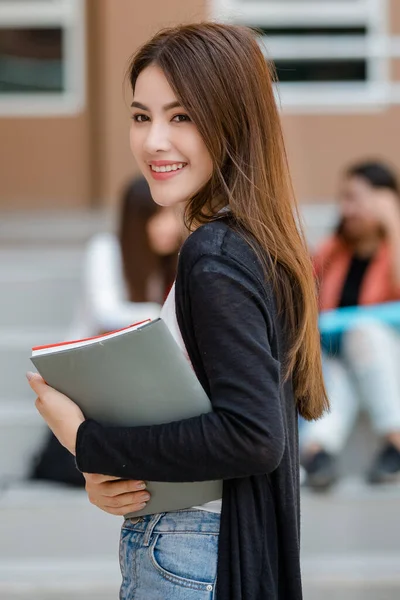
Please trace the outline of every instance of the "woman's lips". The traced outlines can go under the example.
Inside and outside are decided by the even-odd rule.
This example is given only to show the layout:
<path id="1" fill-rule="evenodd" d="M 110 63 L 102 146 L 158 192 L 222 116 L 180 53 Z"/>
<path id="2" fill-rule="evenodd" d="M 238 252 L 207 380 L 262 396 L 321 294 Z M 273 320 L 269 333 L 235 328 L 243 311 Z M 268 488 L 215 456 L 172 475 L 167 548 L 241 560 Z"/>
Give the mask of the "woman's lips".
<path id="1" fill-rule="evenodd" d="M 178 175 L 179 174 L 185 169 L 187 165 L 185 165 L 185 166 L 179 169 L 169 171 L 161 172 L 157 172 L 152 169 L 150 165 L 150 168 L 149 166 L 152 177 L 156 180 L 166 180 Z"/>

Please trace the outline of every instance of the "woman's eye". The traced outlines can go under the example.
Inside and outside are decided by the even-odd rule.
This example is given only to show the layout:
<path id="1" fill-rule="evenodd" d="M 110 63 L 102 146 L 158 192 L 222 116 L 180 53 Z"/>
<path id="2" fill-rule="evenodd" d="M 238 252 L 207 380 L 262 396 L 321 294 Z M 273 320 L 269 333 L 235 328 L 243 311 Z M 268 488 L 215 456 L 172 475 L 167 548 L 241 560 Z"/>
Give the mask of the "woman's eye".
<path id="1" fill-rule="evenodd" d="M 190 119 L 188 115 L 184 114 L 177 114 L 179 115 L 175 115 L 172 120 L 179 123 L 182 122 L 190 122 Z"/>
<path id="2" fill-rule="evenodd" d="M 139 123 L 144 122 L 149 120 L 149 118 L 147 115 L 141 114 L 135 114 L 131 116 L 134 121 Z"/>

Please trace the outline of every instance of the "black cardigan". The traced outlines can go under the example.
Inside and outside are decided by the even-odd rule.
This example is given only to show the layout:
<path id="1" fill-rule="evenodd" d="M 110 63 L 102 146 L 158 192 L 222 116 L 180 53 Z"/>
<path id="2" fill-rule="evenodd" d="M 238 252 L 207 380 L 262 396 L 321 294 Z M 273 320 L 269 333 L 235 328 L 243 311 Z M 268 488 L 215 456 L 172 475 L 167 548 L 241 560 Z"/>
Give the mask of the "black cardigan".
<path id="1" fill-rule="evenodd" d="M 132 479 L 177 482 L 224 479 L 218 564 L 217 600 L 302 600 L 299 558 L 299 496 L 297 415 L 291 381 L 282 384 L 281 367 L 285 337 L 276 316 L 271 284 L 267 283 L 262 267 L 250 245 L 232 227 L 229 219 L 224 218 L 201 227 L 188 238 L 181 251 L 176 282 L 176 310 L 178 322 L 190 358 L 198 378 L 212 401 L 214 412 L 194 418 L 163 425 L 144 427 L 103 427 L 91 420 L 85 421 L 78 430 L 76 457 L 78 467 L 82 472 L 99 473 Z"/>

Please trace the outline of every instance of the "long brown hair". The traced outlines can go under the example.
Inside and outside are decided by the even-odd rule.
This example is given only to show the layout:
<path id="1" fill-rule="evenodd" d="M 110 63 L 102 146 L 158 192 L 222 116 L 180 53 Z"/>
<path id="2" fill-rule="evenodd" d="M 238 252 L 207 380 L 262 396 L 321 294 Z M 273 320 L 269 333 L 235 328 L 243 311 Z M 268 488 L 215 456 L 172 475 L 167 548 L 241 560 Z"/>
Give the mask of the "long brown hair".
<path id="1" fill-rule="evenodd" d="M 273 282 L 280 312 L 284 314 L 287 330 L 291 332 L 285 367 L 285 378 L 292 377 L 295 395 L 300 413 L 308 420 L 318 418 L 329 405 L 322 376 L 320 339 L 318 334 L 316 291 L 311 264 L 301 228 L 289 172 L 281 125 L 273 90 L 273 70 L 264 57 L 253 31 L 245 27 L 213 23 L 198 23 L 163 30 L 141 48 L 132 59 L 128 73 L 132 90 L 141 71 L 151 64 L 155 64 L 161 68 L 178 99 L 198 128 L 213 160 L 214 171 L 210 181 L 187 203 L 186 218 L 189 227 L 210 221 L 220 207 L 228 204 L 236 221 L 248 234 L 248 238 L 262 260 Z"/>
<path id="2" fill-rule="evenodd" d="M 148 296 L 148 287 L 149 277 L 156 275 L 160 281 L 160 296 L 157 300 L 161 303 L 172 285 L 175 277 L 178 257 L 178 248 L 172 255 L 160 256 L 151 248 L 146 227 L 151 218 L 163 209 L 157 206 L 152 198 L 147 181 L 143 177 L 132 180 L 123 190 L 119 232 L 119 237 L 123 268 L 129 300 L 133 302 L 145 302 L 151 300 Z"/>

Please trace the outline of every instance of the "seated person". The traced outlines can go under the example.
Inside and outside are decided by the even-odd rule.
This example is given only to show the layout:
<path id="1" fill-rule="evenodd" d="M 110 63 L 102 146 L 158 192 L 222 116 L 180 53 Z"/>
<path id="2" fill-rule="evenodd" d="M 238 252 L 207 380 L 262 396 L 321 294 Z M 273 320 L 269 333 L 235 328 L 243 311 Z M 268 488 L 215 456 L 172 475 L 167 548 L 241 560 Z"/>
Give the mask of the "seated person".
<path id="1" fill-rule="evenodd" d="M 82 287 L 82 296 L 75 320 L 69 333 L 69 339 L 82 338 L 121 328 L 148 318 L 157 318 L 166 296 L 174 281 L 177 263 L 178 253 L 184 234 L 180 220 L 172 208 L 159 207 L 152 200 L 146 179 L 140 178 L 130 183 L 123 194 L 121 215 L 118 236 L 111 233 L 99 233 L 90 240 L 86 250 L 83 268 Z"/>
<path id="2" fill-rule="evenodd" d="M 130 182 L 123 195 L 121 216 L 118 236 L 110 233 L 100 233 L 89 241 L 84 258 L 82 285 L 82 296 L 76 317 L 66 337 L 71 340 L 90 337 L 127 326 L 135 322 L 159 317 L 162 305 L 174 281 L 178 257 L 178 252 L 184 237 L 181 218 L 175 213 L 176 209 L 159 207 L 152 200 L 147 182 L 143 177 Z M 84 486 L 84 478 L 76 468 L 73 456 L 50 434 L 39 456 L 35 459 L 31 478 L 51 480 L 77 486 Z"/>
<path id="3" fill-rule="evenodd" d="M 343 448 L 352 430 L 360 407 L 368 412 L 375 431 L 382 438 L 383 446 L 369 470 L 368 479 L 370 483 L 384 483 L 400 480 L 400 334 L 392 327 L 371 319 L 359 320 L 342 335 L 339 348 L 323 351 L 326 384 L 331 406 L 331 412 L 318 422 L 305 423 L 301 431 L 303 464 L 307 474 L 306 483 L 311 487 L 325 489 L 337 479 L 336 457 Z M 393 173 L 383 164 L 371 162 L 355 165 L 347 170 L 341 182 L 339 200 L 340 223 L 334 235 L 324 243 L 315 256 L 315 270 L 319 285 L 320 309 L 325 310 L 351 306 L 362 306 L 400 300 L 400 197 L 399 186 Z"/>

